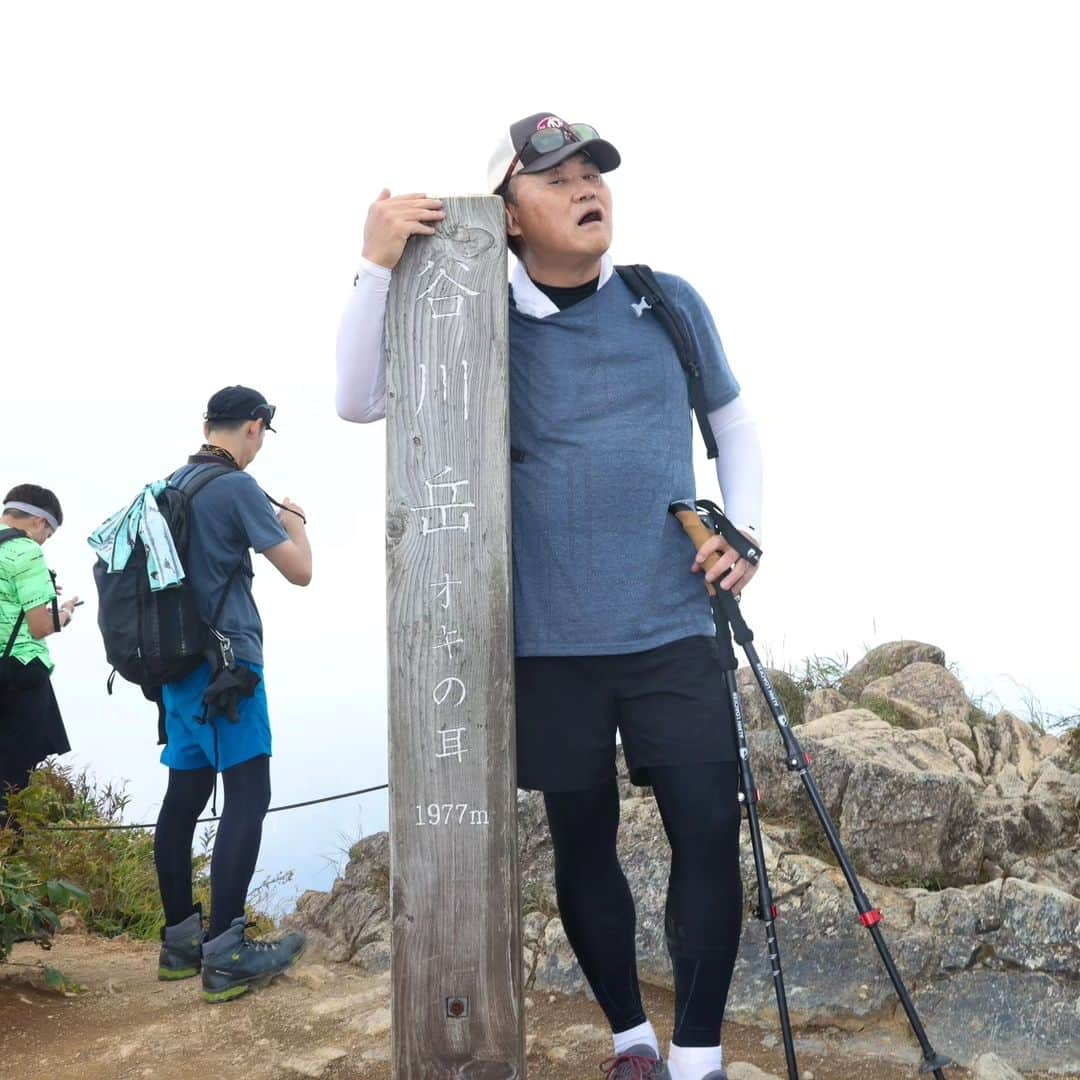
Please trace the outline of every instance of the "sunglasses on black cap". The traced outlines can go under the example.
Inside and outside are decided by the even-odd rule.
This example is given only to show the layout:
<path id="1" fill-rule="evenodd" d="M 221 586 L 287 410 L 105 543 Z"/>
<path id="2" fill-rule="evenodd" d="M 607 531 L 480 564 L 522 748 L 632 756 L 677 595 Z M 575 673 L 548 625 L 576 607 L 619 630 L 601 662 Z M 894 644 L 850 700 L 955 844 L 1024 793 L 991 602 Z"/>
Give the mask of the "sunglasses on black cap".
<path id="1" fill-rule="evenodd" d="M 267 430 L 274 431 L 271 424 L 276 412 L 276 406 L 266 403 L 257 404 L 245 415 L 239 415 L 231 414 L 227 416 L 216 412 L 208 412 L 204 414 L 204 419 L 211 421 L 216 420 L 244 420 L 263 419 Z"/>
<path id="2" fill-rule="evenodd" d="M 532 133 L 511 161 L 500 187 L 505 187 L 512 175 L 519 160 L 525 169 L 544 155 L 557 150 L 570 143 L 590 141 L 600 137 L 596 129 L 588 124 L 575 123 L 566 126 L 545 128 Z"/>

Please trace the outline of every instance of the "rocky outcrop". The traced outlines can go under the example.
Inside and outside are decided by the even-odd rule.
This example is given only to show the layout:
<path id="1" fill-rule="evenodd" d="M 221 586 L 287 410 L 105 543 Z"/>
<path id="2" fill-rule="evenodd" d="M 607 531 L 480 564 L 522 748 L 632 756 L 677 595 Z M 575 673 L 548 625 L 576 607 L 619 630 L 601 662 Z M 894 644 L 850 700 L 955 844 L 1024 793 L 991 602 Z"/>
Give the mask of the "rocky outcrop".
<path id="1" fill-rule="evenodd" d="M 807 718 L 793 730 L 812 759 L 811 772 L 867 893 L 885 914 L 884 934 L 937 1048 L 991 1076 L 1003 1075 L 994 1054 L 1023 1069 L 1080 1069 L 1077 1003 L 1080 999 L 1080 781 L 1060 743 L 1006 712 L 990 717 L 972 705 L 936 647 L 907 641 L 874 649 L 835 686 L 806 693 L 793 679 L 782 685 L 786 712 Z M 765 703 L 743 672 L 752 760 L 763 801 L 765 863 L 780 910 L 778 934 L 793 1021 L 800 1027 L 860 1030 L 876 1024 L 903 1025 L 893 991 L 796 775 L 789 770 Z M 292 922 L 310 931 L 316 951 L 376 971 L 388 964 L 387 847 L 384 835 L 355 844 L 347 872 L 329 894 L 305 894 Z M 524 794 L 518 802 L 526 983 L 534 991 L 588 992 L 557 914 L 550 846 L 540 797 Z M 671 986 L 664 927 L 669 851 L 655 802 L 647 790 L 631 787 L 621 775 L 620 855 L 637 902 L 640 970 L 643 981 Z M 748 910 L 729 1007 L 731 1019 L 774 1027 L 775 1004 L 761 925 Z M 747 830 L 743 829 L 742 872 L 748 907 L 756 896 L 755 872 Z"/>
<path id="2" fill-rule="evenodd" d="M 959 680 L 948 670 L 932 663 L 915 662 L 896 674 L 871 681 L 859 695 L 859 703 L 891 723 L 902 727 L 919 729 L 931 727 L 941 728 L 951 737 L 964 740 L 972 738 L 969 723 L 971 704 Z"/>
<path id="3" fill-rule="evenodd" d="M 857 700 L 863 689 L 872 681 L 896 674 L 913 663 L 924 662 L 944 666 L 945 662 L 944 652 L 936 646 L 914 641 L 899 641 L 882 644 L 872 649 L 846 673 L 837 688 L 842 695 L 850 700 Z"/>
<path id="4" fill-rule="evenodd" d="M 287 927 L 302 929 L 308 937 L 307 953 L 314 959 L 351 963 L 365 972 L 373 974 L 388 970 L 390 965 L 389 883 L 390 878 L 388 833 L 383 832 L 360 840 L 351 847 L 345 875 L 335 882 L 329 894 L 311 890 L 300 896 L 295 913 L 285 920 Z"/>

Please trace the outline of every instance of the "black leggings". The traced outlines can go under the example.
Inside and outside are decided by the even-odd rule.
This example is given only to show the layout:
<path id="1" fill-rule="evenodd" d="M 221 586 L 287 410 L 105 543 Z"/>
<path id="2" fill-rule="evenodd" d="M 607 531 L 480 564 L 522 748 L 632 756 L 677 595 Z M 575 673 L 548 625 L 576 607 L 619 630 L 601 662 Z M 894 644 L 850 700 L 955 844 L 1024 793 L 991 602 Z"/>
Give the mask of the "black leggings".
<path id="1" fill-rule="evenodd" d="M 261 755 L 223 771 L 224 803 L 211 862 L 211 939 L 227 930 L 232 920 L 244 914 L 246 897 L 260 848 L 263 819 L 270 802 L 269 756 Z M 197 819 L 205 807 L 214 785 L 215 769 L 208 767 L 195 770 L 170 769 L 168 785 L 157 822 L 154 852 L 166 923 L 173 926 L 187 918 L 194 909 L 192 890 L 192 845 Z"/>
<path id="2" fill-rule="evenodd" d="M 650 778 L 672 851 L 665 924 L 668 947 L 672 959 L 676 996 L 674 1043 L 683 1046 L 717 1046 L 741 931 L 743 894 L 738 861 L 738 841 L 741 818 L 737 763 L 706 764 L 650 767 Z M 636 971 L 634 902 L 615 850 L 620 804 L 615 780 L 584 791 L 544 793 L 554 850 L 558 904 L 566 934 L 592 989 L 614 1032 L 624 1031 L 645 1021 Z"/>

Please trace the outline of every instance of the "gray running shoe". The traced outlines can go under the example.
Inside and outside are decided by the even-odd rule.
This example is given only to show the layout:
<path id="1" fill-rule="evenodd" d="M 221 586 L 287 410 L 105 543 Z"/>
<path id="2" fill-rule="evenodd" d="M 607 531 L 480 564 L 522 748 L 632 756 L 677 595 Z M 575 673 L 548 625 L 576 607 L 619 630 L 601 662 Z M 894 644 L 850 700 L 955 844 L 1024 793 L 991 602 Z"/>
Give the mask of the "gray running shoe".
<path id="1" fill-rule="evenodd" d="M 303 933 L 293 932 L 278 941 L 270 942 L 248 938 L 244 932 L 248 924 L 242 916 L 233 920 L 228 930 L 203 946 L 202 982 L 204 1000 L 210 1003 L 229 1001 L 242 995 L 250 989 L 266 984 L 289 968 L 302 954 L 306 941 Z"/>
<path id="2" fill-rule="evenodd" d="M 670 1073 L 666 1065 L 649 1045 L 642 1044 L 633 1046 L 625 1052 L 603 1062 L 600 1067 L 607 1080 L 671 1080 Z"/>
<path id="3" fill-rule="evenodd" d="M 202 958 L 202 946 L 204 939 L 201 905 L 197 905 L 192 914 L 180 923 L 162 928 L 161 933 L 162 944 L 159 954 L 158 979 L 168 981 L 185 979 L 198 975 L 201 968 Z"/>

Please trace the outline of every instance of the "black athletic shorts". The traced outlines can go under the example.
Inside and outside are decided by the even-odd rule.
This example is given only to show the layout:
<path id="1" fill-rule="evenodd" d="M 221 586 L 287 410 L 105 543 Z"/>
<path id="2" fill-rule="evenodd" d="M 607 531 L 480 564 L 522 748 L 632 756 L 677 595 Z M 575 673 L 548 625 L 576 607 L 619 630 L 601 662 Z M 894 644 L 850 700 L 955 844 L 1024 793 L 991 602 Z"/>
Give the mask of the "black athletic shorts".
<path id="1" fill-rule="evenodd" d="M 599 785 L 615 776 L 615 736 L 620 733 L 633 784 L 648 785 L 649 766 L 738 761 L 733 723 L 715 638 L 693 635 L 644 652 L 593 656 L 521 657 L 516 660 L 517 785 L 521 788 L 554 792 L 582 790 Z"/>

